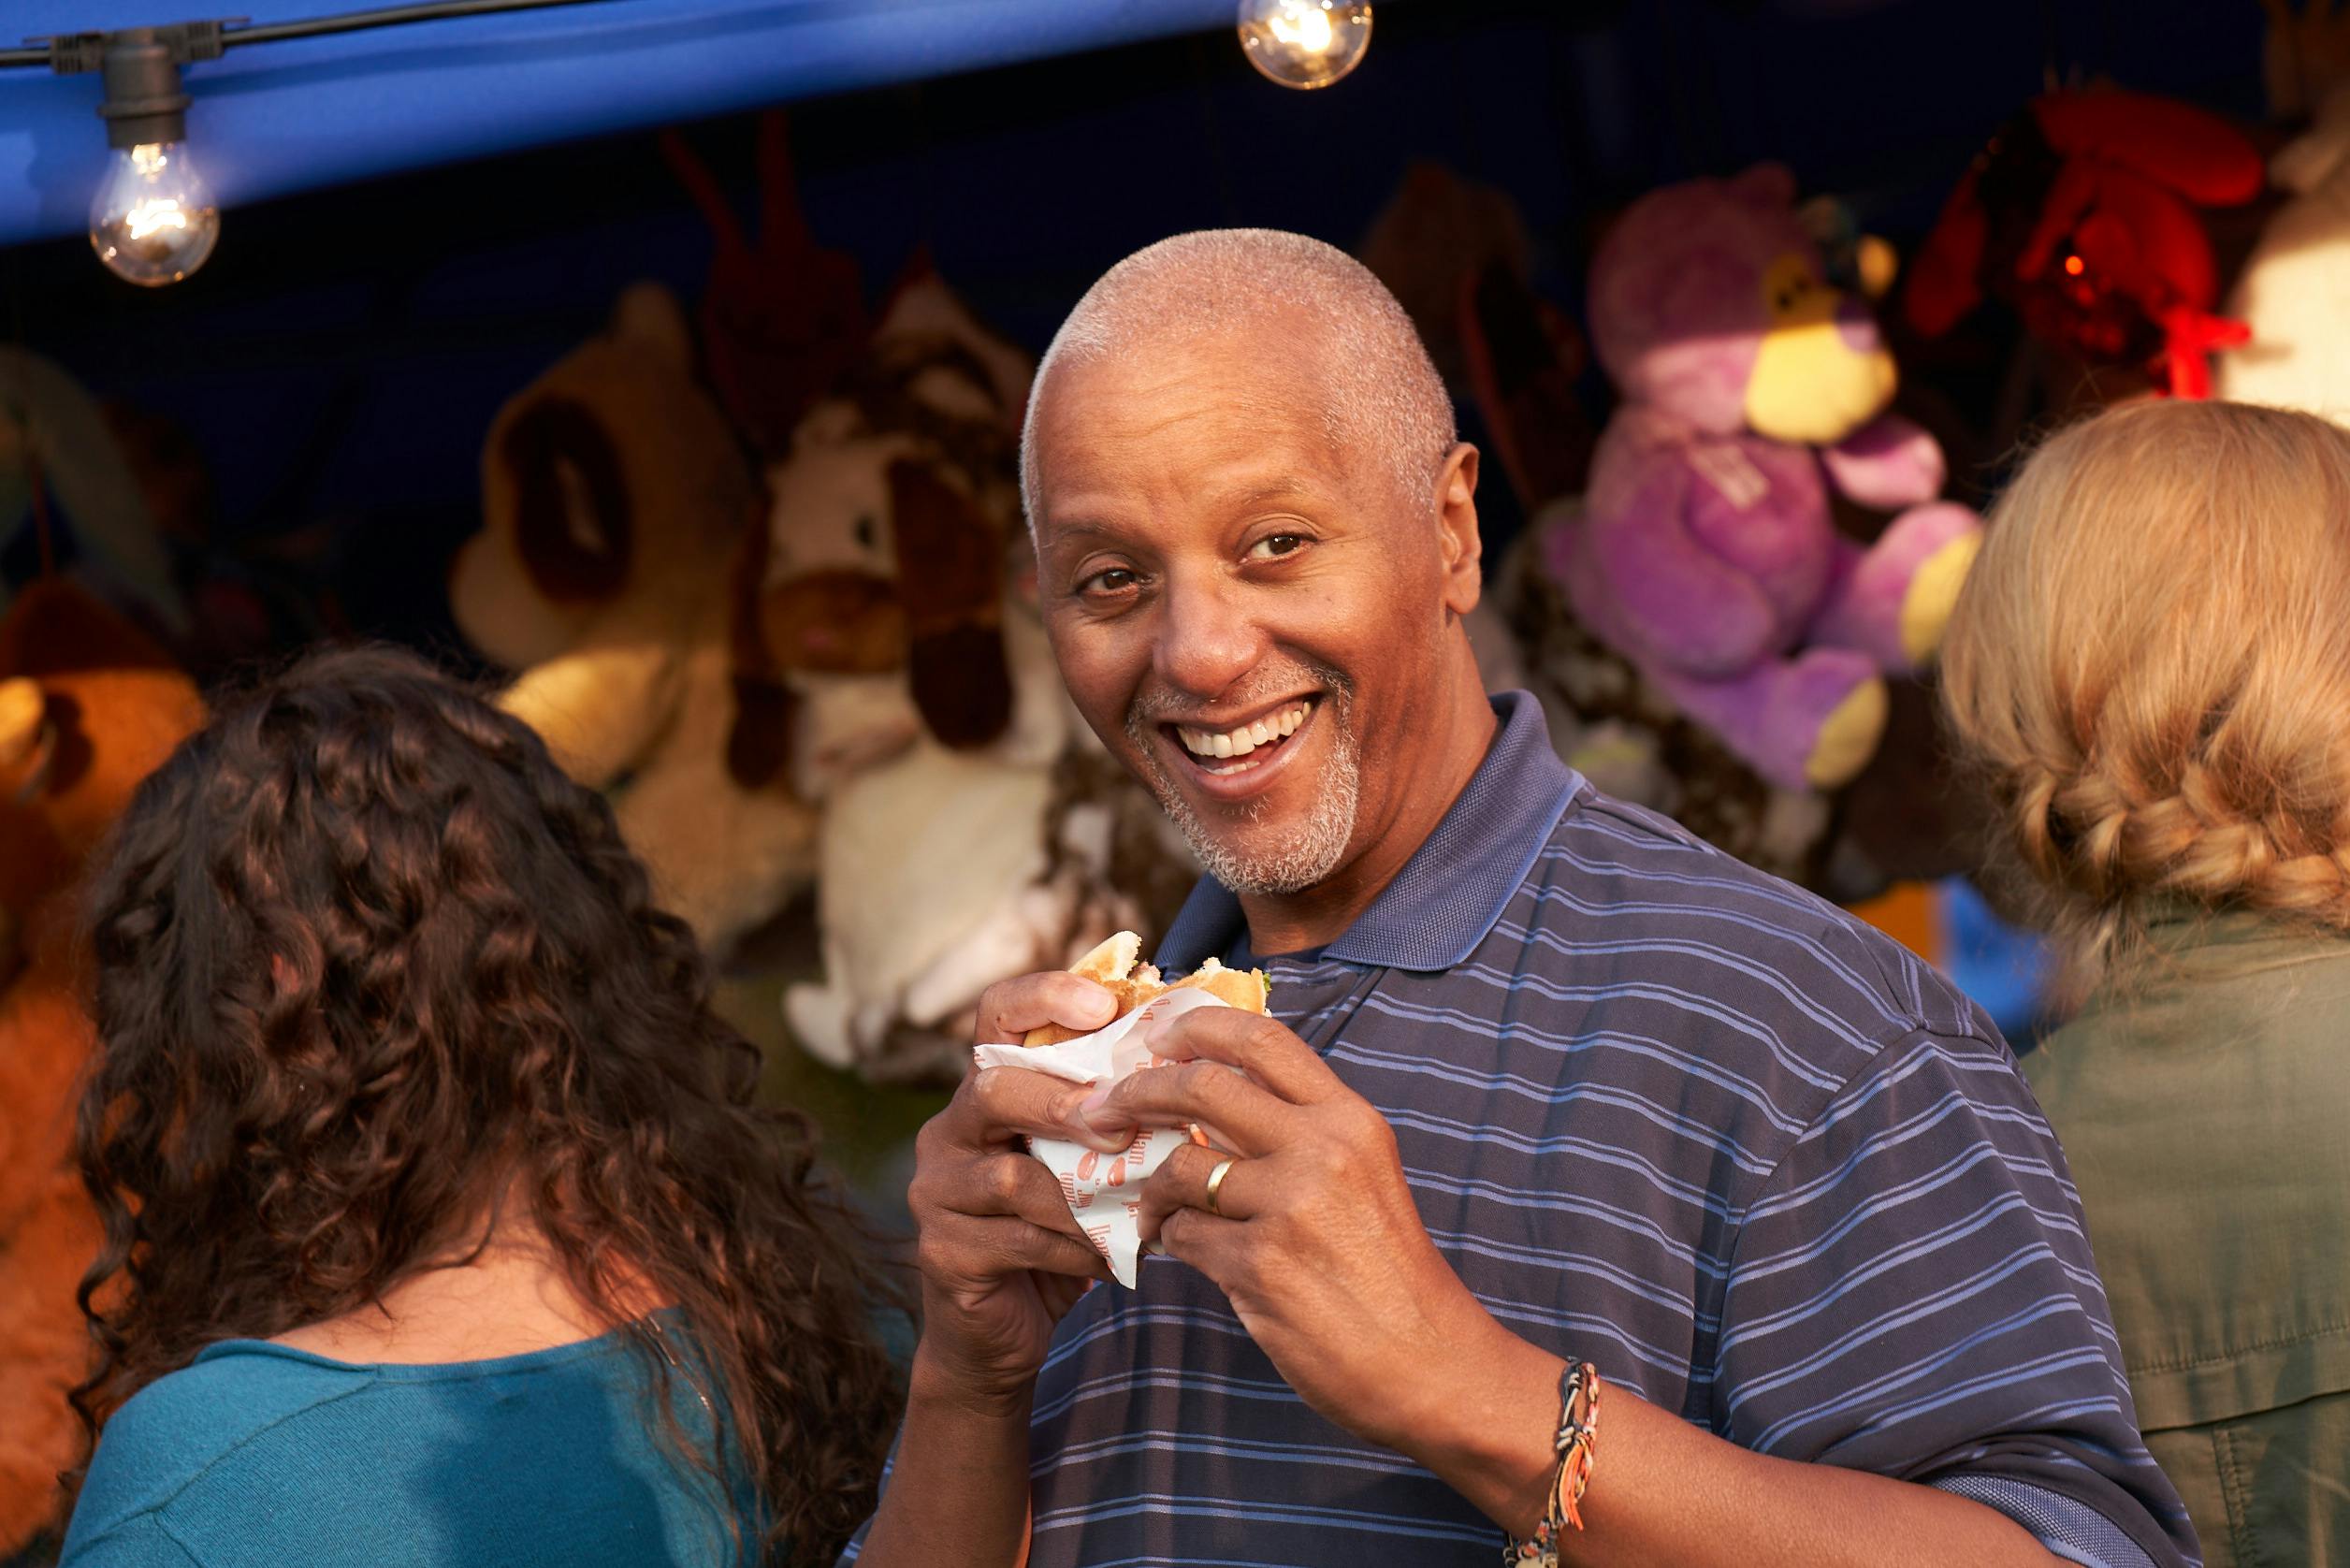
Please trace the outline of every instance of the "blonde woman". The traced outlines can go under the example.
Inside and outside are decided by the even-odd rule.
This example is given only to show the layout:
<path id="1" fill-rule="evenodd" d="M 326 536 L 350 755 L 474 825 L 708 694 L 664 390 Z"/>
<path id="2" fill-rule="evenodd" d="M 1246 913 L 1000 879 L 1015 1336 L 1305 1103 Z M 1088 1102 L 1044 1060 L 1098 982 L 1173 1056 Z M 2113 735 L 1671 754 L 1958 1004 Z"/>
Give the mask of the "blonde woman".
<path id="1" fill-rule="evenodd" d="M 2170 401 L 2125 406 L 2059 433 L 2031 458 L 2001 502 L 1944 645 L 1945 700 L 1959 740 L 1986 771 L 2021 864 L 2090 988 L 2081 1012 L 2025 1064 L 2077 1180 L 2147 1444 L 2186 1502 L 2212 1565 L 2350 1564 L 2350 435 L 2306 414 L 2241 405 Z"/>

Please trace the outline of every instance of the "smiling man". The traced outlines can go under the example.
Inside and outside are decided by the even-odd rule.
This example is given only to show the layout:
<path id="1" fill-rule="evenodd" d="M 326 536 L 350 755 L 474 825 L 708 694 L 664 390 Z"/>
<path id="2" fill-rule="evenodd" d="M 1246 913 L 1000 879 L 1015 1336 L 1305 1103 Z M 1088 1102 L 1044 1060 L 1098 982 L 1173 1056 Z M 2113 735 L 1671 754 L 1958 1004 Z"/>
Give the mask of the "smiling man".
<path id="1" fill-rule="evenodd" d="M 1992 1024 L 1930 971 L 1836 911 L 1595 791 L 1557 759 L 1530 698 L 1485 695 L 1462 623 L 1480 592 L 1475 449 L 1456 442 L 1446 396 L 1400 306 L 1343 254 L 1295 235 L 1231 230 L 1170 239 L 1113 269 L 1072 313 L 1039 371 L 1023 457 L 1047 624 L 1072 696 L 1096 733 L 1157 794 L 1211 870 L 1161 949 L 1163 966 L 1257 963 L 1272 975 L 1275 1018 L 1201 1009 L 1160 1029 L 1153 1049 L 1182 1062 L 1093 1094 L 1016 1067 L 976 1073 L 921 1135 L 913 1186 L 925 1311 L 908 1411 L 878 1515 L 848 1555 L 872 1568 L 939 1564 L 1490 1564 L 1509 1534 L 1540 1561 L 1622 1564 L 2183 1563 L 2196 1545 L 2174 1495 L 2143 1450 L 2063 1158 Z M 1130 1293 L 1111 1284 L 1023 1135 L 1043 1131 L 1120 1148 L 1139 1125 L 1216 1126 L 1229 1149 L 1181 1148 L 1144 1187 L 1144 1230 L 1162 1245 Z M 981 1038 L 1105 1022 L 1110 997 L 1072 975 L 1004 982 L 981 1004 Z"/>

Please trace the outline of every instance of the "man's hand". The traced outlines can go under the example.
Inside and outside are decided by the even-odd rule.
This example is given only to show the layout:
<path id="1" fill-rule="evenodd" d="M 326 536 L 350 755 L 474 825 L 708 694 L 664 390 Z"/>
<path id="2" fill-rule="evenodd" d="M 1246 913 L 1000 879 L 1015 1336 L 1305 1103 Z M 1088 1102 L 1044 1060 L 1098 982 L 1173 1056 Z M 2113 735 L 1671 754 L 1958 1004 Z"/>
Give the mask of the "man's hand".
<path id="1" fill-rule="evenodd" d="M 977 1411 L 1023 1408 L 1055 1326 L 1093 1281 L 1110 1278 L 1106 1263 L 1083 1237 L 1052 1174 L 1023 1148 L 1022 1134 L 1039 1132 L 1102 1142 L 1070 1119 L 1087 1091 L 1040 1073 L 995 1067 L 967 1076 L 950 1105 L 921 1128 L 908 1200 L 917 1229 L 925 1317 L 919 1369 L 941 1380 L 947 1396 Z M 1012 1040 L 1049 1022 L 1089 1030 L 1107 1023 L 1116 1005 L 1108 991 L 1075 975 L 1055 972 L 1015 978 L 990 987 L 979 1004 L 977 1040 Z"/>
<path id="2" fill-rule="evenodd" d="M 1319 1414 L 1373 1441 L 1400 1447 L 1435 1389 L 1440 1357 L 1481 1345 L 1495 1327 L 1430 1241 L 1410 1194 L 1392 1132 L 1375 1108 L 1344 1085 L 1306 1043 L 1274 1019 L 1227 1008 L 1201 1008 L 1160 1024 L 1148 1039 L 1153 1053 L 1179 1063 L 1139 1073 L 1085 1104 L 1081 1113 L 1109 1140 L 1126 1127 L 1204 1124 L 1227 1148 L 1179 1147 L 1141 1188 L 1140 1234 L 1200 1270 L 1224 1290 L 1247 1330 L 1298 1393 Z M 1240 1156 L 1218 1187 L 1218 1213 L 1210 1212 L 1206 1184 L 1226 1154 Z"/>

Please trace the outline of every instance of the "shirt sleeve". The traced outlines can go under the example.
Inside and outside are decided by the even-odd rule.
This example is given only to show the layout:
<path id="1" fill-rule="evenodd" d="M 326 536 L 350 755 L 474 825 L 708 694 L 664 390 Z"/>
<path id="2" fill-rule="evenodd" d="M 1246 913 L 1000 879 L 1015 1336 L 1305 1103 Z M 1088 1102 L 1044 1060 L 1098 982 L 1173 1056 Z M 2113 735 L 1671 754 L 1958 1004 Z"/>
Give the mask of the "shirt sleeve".
<path id="1" fill-rule="evenodd" d="M 2082 1516 L 2106 1522 L 2143 1556 L 2114 1561 L 2083 1555 L 2105 1568 L 2173 1567 L 2199 1561 L 2193 1527 L 2139 1434 L 2118 1346 L 2063 1155 L 2005 1046 L 1985 1022 L 1979 1036 L 1915 1032 L 1885 1047 L 1829 1096 L 1740 1219 L 1722 1288 L 1711 1420 L 1718 1433 L 1754 1451 L 1930 1483 L 1974 1497 L 1981 1478 L 2000 1477 L 2062 1502 L 2049 1518 L 2086 1529 Z M 2068 1552 L 2071 1538 L 2017 1512 L 2029 1495 L 1997 1490 L 1980 1498 Z"/>
<path id="2" fill-rule="evenodd" d="M 1961 1474 L 1944 1476 L 1932 1483 L 1936 1488 L 1982 1503 L 2002 1513 L 2030 1532 L 2053 1556 L 2086 1568 L 2154 1568 L 2154 1559 L 2105 1517 L 2075 1500 L 2004 1475 Z"/>

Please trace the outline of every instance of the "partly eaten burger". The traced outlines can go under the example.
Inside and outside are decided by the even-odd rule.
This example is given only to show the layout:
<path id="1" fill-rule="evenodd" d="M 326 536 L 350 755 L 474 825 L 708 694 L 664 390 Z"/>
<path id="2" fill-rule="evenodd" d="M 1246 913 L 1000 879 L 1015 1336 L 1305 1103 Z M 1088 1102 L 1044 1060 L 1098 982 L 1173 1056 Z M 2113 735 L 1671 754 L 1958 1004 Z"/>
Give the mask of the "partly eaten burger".
<path id="1" fill-rule="evenodd" d="M 1101 943 L 1070 967 L 1070 971 L 1106 987 L 1118 1000 L 1113 1019 L 1123 1017 L 1170 990 L 1202 988 L 1229 1005 L 1253 1013 L 1267 1013 L 1270 982 L 1260 969 L 1229 969 L 1211 956 L 1192 974 L 1171 981 L 1164 980 L 1157 966 L 1139 962 L 1141 938 L 1134 932 L 1123 931 Z M 1077 1038 L 1087 1032 L 1051 1024 L 1027 1032 L 1021 1044 L 1031 1047 L 1054 1044 Z"/>

